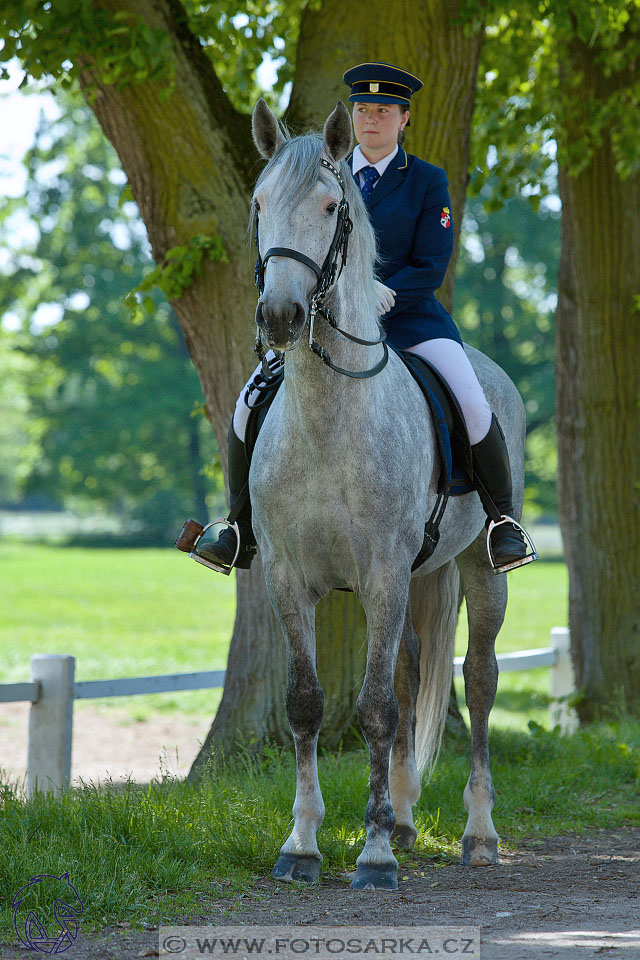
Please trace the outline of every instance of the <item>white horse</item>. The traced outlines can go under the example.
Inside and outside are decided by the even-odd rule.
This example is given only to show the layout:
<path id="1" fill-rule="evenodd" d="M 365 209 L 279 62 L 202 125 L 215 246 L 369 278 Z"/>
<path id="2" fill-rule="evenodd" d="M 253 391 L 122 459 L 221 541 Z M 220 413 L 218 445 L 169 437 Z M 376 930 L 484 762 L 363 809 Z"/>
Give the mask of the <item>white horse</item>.
<path id="1" fill-rule="evenodd" d="M 315 838 L 325 812 L 317 772 L 317 743 L 325 697 L 317 679 L 314 623 L 316 603 L 334 587 L 351 587 L 367 614 L 367 669 L 357 704 L 359 720 L 370 751 L 370 794 L 365 816 L 366 834 L 352 888 L 396 888 L 398 867 L 390 842 L 411 849 L 417 835 L 412 812 L 421 790 L 420 772 L 436 762 L 451 686 L 453 645 L 461 577 L 468 608 L 469 642 L 464 671 L 472 734 L 472 770 L 463 796 L 468 818 L 462 841 L 462 863 L 476 865 L 496 863 L 498 837 L 490 815 L 495 798 L 488 757 L 488 718 L 498 684 L 494 642 L 504 618 L 507 596 L 506 574 L 494 575 L 486 549 L 485 514 L 476 491 L 450 501 L 435 552 L 412 576 L 411 567 L 422 545 L 425 522 L 435 502 L 439 466 L 434 428 L 424 397 L 399 358 L 391 352 L 386 363 L 374 293 L 375 240 L 366 210 L 347 164 L 341 162 L 351 147 L 351 122 L 345 106 L 339 102 L 320 135 L 287 138 L 263 100 L 258 102 L 253 117 L 254 140 L 267 164 L 256 185 L 254 203 L 259 220 L 259 276 L 263 283 L 256 316 L 261 335 L 271 348 L 286 352 L 285 377 L 258 437 L 249 474 L 253 521 L 271 602 L 284 634 L 288 657 L 287 712 L 295 742 L 297 777 L 293 830 L 283 846 L 272 876 L 311 882 L 319 877 L 322 858 Z M 505 433 L 512 467 L 515 515 L 519 520 L 523 497 L 524 407 L 513 383 L 491 360 L 469 347 L 465 348 Z M 341 247 L 333 241 L 345 230 L 345 200 L 354 225 L 347 262 L 340 271 Z M 359 379 L 344 374 L 357 371 L 371 374 Z"/>

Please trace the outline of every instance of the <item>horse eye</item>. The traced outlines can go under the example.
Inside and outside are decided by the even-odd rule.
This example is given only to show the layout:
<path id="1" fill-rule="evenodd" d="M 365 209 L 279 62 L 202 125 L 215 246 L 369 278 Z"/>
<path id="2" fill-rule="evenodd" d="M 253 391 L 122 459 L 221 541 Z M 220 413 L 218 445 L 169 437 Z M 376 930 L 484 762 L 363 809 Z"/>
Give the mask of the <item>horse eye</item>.
<path id="1" fill-rule="evenodd" d="M 256 200 L 254 200 L 254 207 L 257 213 L 258 212 L 260 211 L 260 205 L 258 201 Z"/>
<path id="2" fill-rule="evenodd" d="M 336 211 L 338 205 L 337 202 L 332 202 L 327 206 L 326 211 L 327 213 L 332 214 Z"/>

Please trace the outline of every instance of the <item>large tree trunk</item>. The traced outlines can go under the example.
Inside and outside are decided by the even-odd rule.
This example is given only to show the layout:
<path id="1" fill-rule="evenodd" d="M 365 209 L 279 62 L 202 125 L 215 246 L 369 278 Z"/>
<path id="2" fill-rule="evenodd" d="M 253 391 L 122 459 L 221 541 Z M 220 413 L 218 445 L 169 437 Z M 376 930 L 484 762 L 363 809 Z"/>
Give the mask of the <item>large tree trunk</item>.
<path id="1" fill-rule="evenodd" d="M 197 40 L 187 30 L 178 0 L 101 0 L 110 11 L 128 9 L 171 35 L 177 62 L 175 94 L 163 102 L 158 86 L 148 82 L 125 88 L 99 85 L 92 107 L 118 153 L 146 225 L 156 260 L 161 263 L 169 247 L 185 244 L 196 234 L 218 234 L 223 240 L 228 262 L 205 262 L 201 275 L 173 304 L 198 372 L 226 471 L 226 431 L 239 388 L 253 364 L 251 348 L 256 295 L 252 282 L 252 255 L 244 242 L 249 196 L 256 168 L 248 118 L 233 110 Z M 362 23 L 361 12 L 335 0 L 325 0 L 319 8 L 304 10 L 290 113 L 292 121 L 321 124 L 339 98 L 347 99 L 341 73 L 351 64 L 367 59 L 395 60 L 426 79 L 412 115 L 410 151 L 446 167 L 451 184 L 457 241 L 467 179 L 470 127 L 481 38 L 453 24 L 459 4 L 450 0 L 432 0 L 417 7 L 398 0 L 373 0 Z M 256 748 L 267 738 L 280 743 L 290 738 L 284 708 L 285 676 L 284 645 L 268 601 L 259 560 L 250 571 L 237 573 L 238 612 L 229 655 L 226 684 L 218 714 L 192 772 L 197 773 L 215 744 L 228 753 L 239 741 Z M 325 745 L 335 745 L 355 720 L 355 701 L 363 675 L 366 649 L 362 611 L 353 595 L 334 592 L 320 605 L 317 618 L 319 674 L 327 695 L 323 736 Z M 442 292 L 445 304 L 451 305 L 455 262 L 451 264 Z M 397 24 L 397 35 L 390 28 L 380 31 L 379 23 Z"/>
<path id="2" fill-rule="evenodd" d="M 582 173 L 574 177 L 561 167 L 559 180 L 563 209 L 563 245 L 558 284 L 557 337 L 557 412 L 559 471 L 559 512 L 570 579 L 569 616 L 573 659 L 578 687 L 584 694 L 577 707 L 582 722 L 627 710 L 640 714 L 640 415 L 638 380 L 640 353 L 640 322 L 636 297 L 640 291 L 640 175 L 622 180 L 617 173 L 608 134 Z M 594 50 L 576 39 L 571 47 L 572 69 L 581 71 L 582 83 L 575 89 L 575 117 L 582 116 L 581 102 L 596 105 L 612 92 L 617 77 L 605 78 L 598 69 Z M 569 125 L 568 136 L 576 140 L 585 135 L 582 127 Z"/>

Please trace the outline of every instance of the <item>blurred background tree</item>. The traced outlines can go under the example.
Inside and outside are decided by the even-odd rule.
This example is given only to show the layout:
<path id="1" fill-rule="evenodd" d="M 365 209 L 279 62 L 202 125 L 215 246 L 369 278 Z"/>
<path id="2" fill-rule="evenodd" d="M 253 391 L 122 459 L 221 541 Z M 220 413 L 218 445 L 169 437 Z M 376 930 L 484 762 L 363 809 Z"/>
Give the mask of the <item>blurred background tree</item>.
<path id="1" fill-rule="evenodd" d="M 172 307 L 157 294 L 147 301 L 147 309 L 131 314 L 123 299 L 153 266 L 146 234 L 134 203 L 127 198 L 126 181 L 116 157 L 87 106 L 63 96 L 61 113 L 56 123 L 40 122 L 33 147 L 25 158 L 27 181 L 25 197 L 5 203 L 0 224 L 0 237 L 9 250 L 11 235 L 18 231 L 26 240 L 6 258 L 0 278 L 0 313 L 10 316 L 14 334 L 3 333 L 2 359 L 10 376 L 2 382 L 3 405 L 14 412 L 9 422 L 3 417 L 3 430 L 11 432 L 1 465 L 4 501 L 25 497 L 30 503 L 49 502 L 79 509 L 108 510 L 139 530 L 145 542 L 169 542 L 187 514 L 207 515 L 206 493 L 215 491 L 220 474 L 214 471 L 215 442 L 202 413 L 202 392 Z M 8 450 L 19 452 L 16 465 Z"/>
<path id="2" fill-rule="evenodd" d="M 558 260 L 560 252 L 560 206 L 558 198 L 552 193 L 536 208 L 522 195 L 511 196 L 499 209 L 487 210 L 496 188 L 495 182 L 488 181 L 478 194 L 467 197 L 456 276 L 454 315 L 465 341 L 484 352 L 505 369 L 516 384 L 525 402 L 527 421 L 525 509 L 529 518 L 537 517 L 554 518 L 557 508 L 555 479 L 557 467 L 555 423 L 554 328 Z"/>

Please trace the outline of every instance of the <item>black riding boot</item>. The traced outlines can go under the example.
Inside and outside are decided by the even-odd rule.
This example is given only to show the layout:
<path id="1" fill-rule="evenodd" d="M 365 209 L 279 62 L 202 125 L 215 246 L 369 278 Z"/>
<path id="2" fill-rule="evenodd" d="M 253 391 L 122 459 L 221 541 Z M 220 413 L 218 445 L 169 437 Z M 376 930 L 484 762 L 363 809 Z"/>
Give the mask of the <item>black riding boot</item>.
<path id="1" fill-rule="evenodd" d="M 244 443 L 234 432 L 232 422 L 228 436 L 228 470 L 231 510 L 247 483 L 249 475 L 249 464 L 246 457 Z M 217 541 L 198 546 L 197 553 L 206 559 L 229 567 L 233 562 L 237 547 L 236 535 L 233 528 L 227 527 L 220 534 Z M 256 551 L 256 544 L 251 525 L 251 504 L 247 495 L 247 500 L 237 516 L 237 522 L 240 535 L 240 549 L 235 566 L 242 569 L 249 569 Z"/>
<path id="2" fill-rule="evenodd" d="M 505 516 L 513 519 L 512 485 L 510 464 L 504 434 L 497 418 L 494 413 L 487 437 L 471 447 L 474 473 L 478 486 L 479 495 L 489 519 L 488 524 L 492 521 L 497 524 L 491 530 L 489 536 L 489 544 L 495 572 L 500 572 L 505 568 L 510 569 L 538 559 L 532 544 L 531 552 L 520 527 L 516 522 L 500 522 Z"/>

